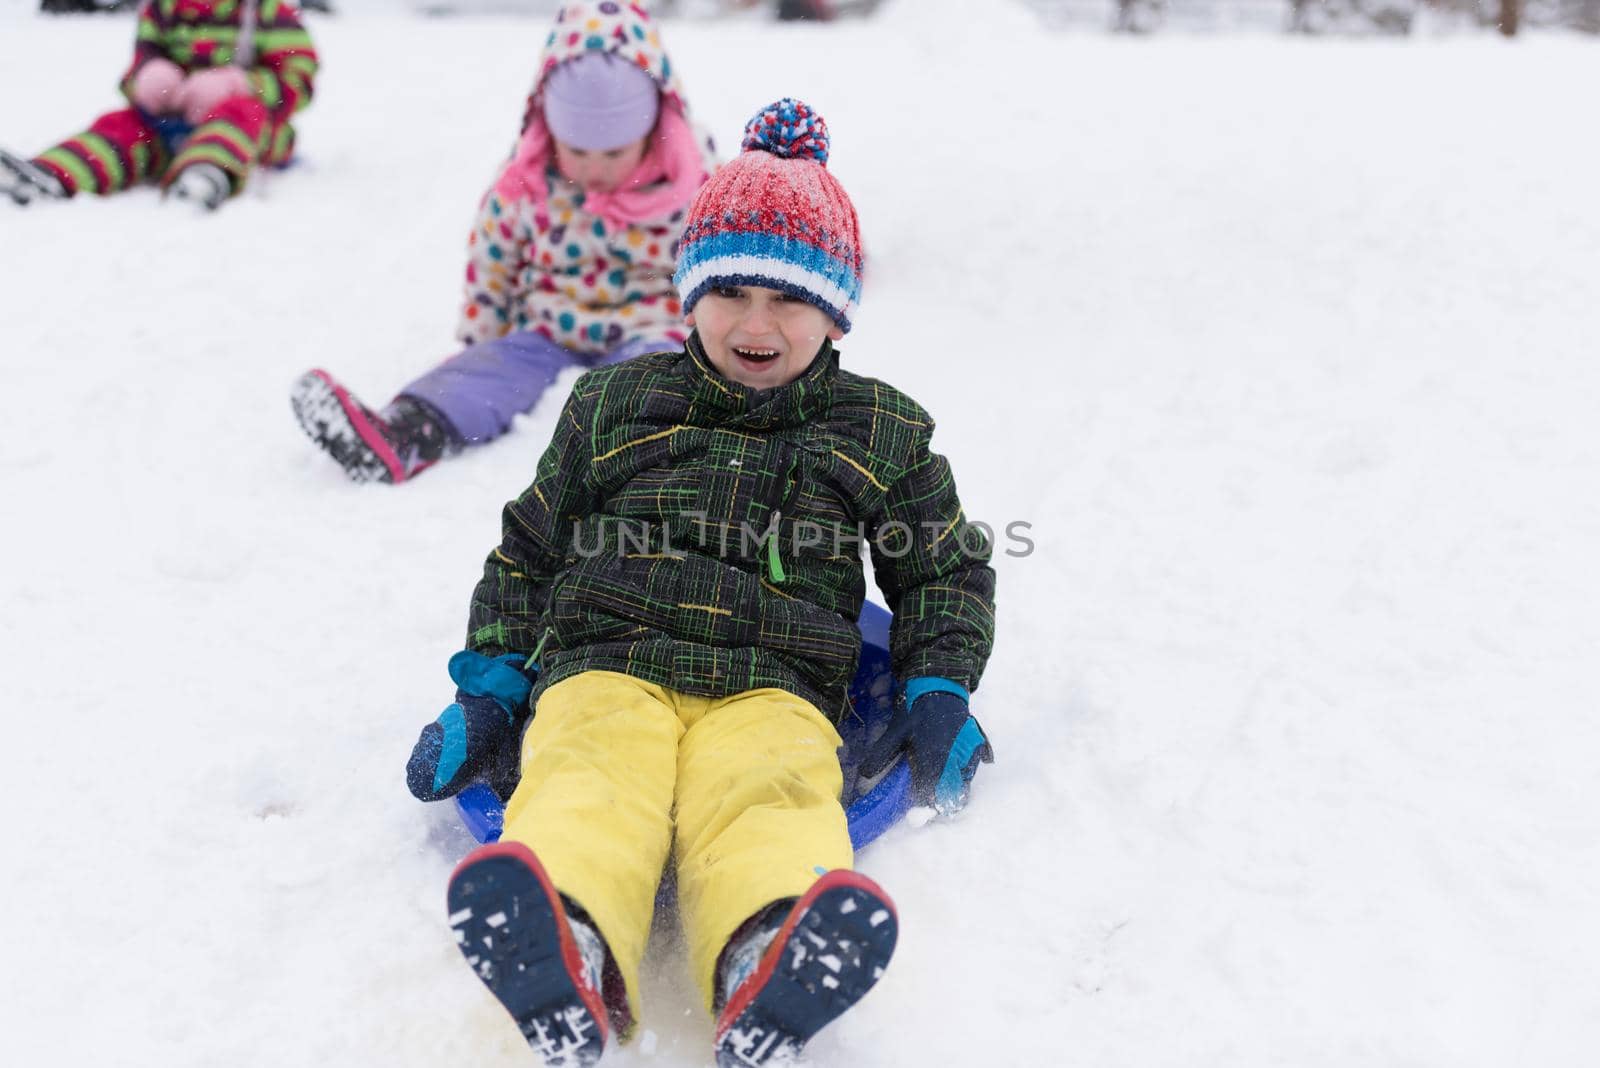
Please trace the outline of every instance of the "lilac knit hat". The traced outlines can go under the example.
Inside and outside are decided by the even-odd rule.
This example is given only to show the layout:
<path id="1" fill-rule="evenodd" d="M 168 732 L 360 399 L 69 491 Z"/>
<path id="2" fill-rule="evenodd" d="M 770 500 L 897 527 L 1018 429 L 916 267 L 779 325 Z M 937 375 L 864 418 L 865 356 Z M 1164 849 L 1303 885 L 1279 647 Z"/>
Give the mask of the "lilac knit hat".
<path id="1" fill-rule="evenodd" d="M 740 156 L 718 170 L 701 188 L 690 208 L 674 279 L 686 314 L 712 286 L 737 285 L 759 286 L 792 294 L 826 312 L 842 330 L 850 330 L 850 318 L 860 298 L 863 265 L 856 212 L 844 188 L 826 169 L 830 143 L 824 119 L 804 103 L 787 97 L 764 108 L 747 123 Z"/>
<path id="2" fill-rule="evenodd" d="M 660 88 L 650 74 L 636 65 L 611 53 L 595 51 L 564 62 L 549 73 L 541 90 L 545 122 L 555 139 L 578 149 L 602 151 L 618 148 L 642 139 L 653 129 L 660 109 Z"/>

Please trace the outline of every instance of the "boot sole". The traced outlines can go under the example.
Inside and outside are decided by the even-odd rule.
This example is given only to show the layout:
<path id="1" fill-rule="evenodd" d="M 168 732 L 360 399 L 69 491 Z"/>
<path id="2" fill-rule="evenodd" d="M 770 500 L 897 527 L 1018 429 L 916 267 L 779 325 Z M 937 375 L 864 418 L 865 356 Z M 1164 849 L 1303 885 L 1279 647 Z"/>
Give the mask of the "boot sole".
<path id="1" fill-rule="evenodd" d="M 228 193 L 216 190 L 209 190 L 203 193 L 195 191 L 190 187 L 173 185 L 170 195 L 177 201 L 207 212 L 214 212 L 226 201 Z"/>
<path id="2" fill-rule="evenodd" d="M 735 994 L 720 1016 L 716 1040 L 717 1068 L 744 1068 L 793 1060 L 816 1033 L 860 1000 L 883 975 L 897 942 L 898 922 L 894 906 L 880 887 L 855 872 L 837 871 L 824 876 L 799 900 L 754 974 Z"/>
<path id="3" fill-rule="evenodd" d="M 582 973 L 581 959 L 559 896 L 532 852 L 518 843 L 500 843 L 475 850 L 454 871 L 447 891 L 450 922 L 467 962 L 514 1019 L 530 1047 L 548 1068 L 572 1068 L 596 1064 L 603 1053 L 608 1031 L 602 1000 L 574 977 Z"/>
<path id="4" fill-rule="evenodd" d="M 404 480 L 404 467 L 399 457 L 345 389 L 322 370 L 314 370 L 300 377 L 291 391 L 291 404 L 297 420 L 303 431 L 338 463 L 352 481 L 394 483 Z"/>
<path id="5" fill-rule="evenodd" d="M 31 162 L 0 148 L 0 172 L 9 177 L 4 190 L 17 205 L 26 206 L 36 198 L 53 199 L 66 199 L 66 192 L 58 186 L 41 183 L 32 172 L 36 167 Z"/>

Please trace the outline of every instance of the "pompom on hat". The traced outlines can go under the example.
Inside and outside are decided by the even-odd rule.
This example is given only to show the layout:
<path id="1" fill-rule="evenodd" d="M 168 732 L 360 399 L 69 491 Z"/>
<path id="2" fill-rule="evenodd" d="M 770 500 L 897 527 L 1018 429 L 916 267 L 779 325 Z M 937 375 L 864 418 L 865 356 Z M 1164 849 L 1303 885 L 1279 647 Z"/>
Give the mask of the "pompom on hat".
<path id="1" fill-rule="evenodd" d="M 741 154 L 714 174 L 701 188 L 692 204 L 680 246 L 675 282 L 686 314 L 706 291 L 717 286 L 758 286 L 789 293 L 823 310 L 845 332 L 859 301 L 863 268 L 857 214 L 845 190 L 826 168 L 830 141 L 824 119 L 804 103 L 787 97 L 762 109 L 746 125 Z"/>

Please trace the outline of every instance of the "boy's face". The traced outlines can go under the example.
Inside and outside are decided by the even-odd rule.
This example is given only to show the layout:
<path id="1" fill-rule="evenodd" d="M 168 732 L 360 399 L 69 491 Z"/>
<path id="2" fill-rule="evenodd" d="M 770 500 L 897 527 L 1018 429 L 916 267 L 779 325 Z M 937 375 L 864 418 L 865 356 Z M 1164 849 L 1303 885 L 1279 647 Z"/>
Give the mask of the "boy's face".
<path id="1" fill-rule="evenodd" d="M 688 325 L 697 329 L 706 354 L 715 368 L 728 379 L 756 389 L 770 389 L 794 381 L 807 369 L 827 338 L 838 341 L 844 334 L 827 314 L 815 306 L 781 291 L 755 286 L 724 286 L 711 288 L 697 301 L 693 312 L 685 318 Z"/>
<path id="2" fill-rule="evenodd" d="M 608 193 L 616 190 L 641 161 L 648 148 L 648 136 L 628 145 L 606 150 L 584 150 L 554 139 L 557 169 L 563 177 L 577 184 L 587 193 Z"/>

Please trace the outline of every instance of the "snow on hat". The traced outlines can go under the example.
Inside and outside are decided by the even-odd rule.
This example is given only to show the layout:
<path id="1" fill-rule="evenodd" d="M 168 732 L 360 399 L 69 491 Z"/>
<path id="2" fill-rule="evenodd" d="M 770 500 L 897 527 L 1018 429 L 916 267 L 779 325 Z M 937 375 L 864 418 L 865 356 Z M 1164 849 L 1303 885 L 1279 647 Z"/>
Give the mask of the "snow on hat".
<path id="1" fill-rule="evenodd" d="M 740 155 L 715 173 L 701 188 L 689 210 L 674 280 L 686 314 L 707 290 L 716 286 L 757 285 L 789 293 L 825 311 L 842 330 L 850 330 L 850 317 L 859 301 L 863 268 L 856 212 L 845 190 L 826 169 L 830 143 L 824 119 L 804 103 L 787 97 L 762 109 L 747 124 Z"/>
<path id="2" fill-rule="evenodd" d="M 550 72 L 543 84 L 543 108 L 546 125 L 557 140 L 582 150 L 610 150 L 642 140 L 654 127 L 660 107 L 660 88 L 650 74 L 635 64 L 607 52 L 593 51 L 562 63 Z"/>

